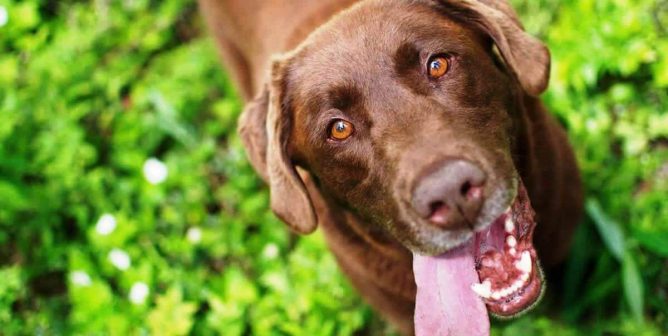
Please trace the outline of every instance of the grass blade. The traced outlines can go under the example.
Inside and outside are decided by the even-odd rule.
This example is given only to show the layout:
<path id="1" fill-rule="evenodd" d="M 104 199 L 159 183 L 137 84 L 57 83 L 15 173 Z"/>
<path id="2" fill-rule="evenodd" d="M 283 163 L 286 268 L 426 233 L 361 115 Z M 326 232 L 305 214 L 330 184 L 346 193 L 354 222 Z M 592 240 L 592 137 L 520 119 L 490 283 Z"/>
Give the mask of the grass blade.
<path id="1" fill-rule="evenodd" d="M 644 299 L 643 295 L 644 289 L 642 278 L 640 275 L 634 259 L 630 253 L 625 253 L 622 266 L 623 285 L 626 299 L 633 316 L 638 323 L 642 323 L 644 319 L 643 315 Z"/>
<path id="2" fill-rule="evenodd" d="M 604 243 L 613 256 L 619 261 L 622 262 L 624 258 L 625 250 L 625 242 L 624 235 L 618 224 L 605 214 L 597 200 L 589 198 L 586 203 L 586 208 L 587 212 L 595 224 L 598 231 Z"/>

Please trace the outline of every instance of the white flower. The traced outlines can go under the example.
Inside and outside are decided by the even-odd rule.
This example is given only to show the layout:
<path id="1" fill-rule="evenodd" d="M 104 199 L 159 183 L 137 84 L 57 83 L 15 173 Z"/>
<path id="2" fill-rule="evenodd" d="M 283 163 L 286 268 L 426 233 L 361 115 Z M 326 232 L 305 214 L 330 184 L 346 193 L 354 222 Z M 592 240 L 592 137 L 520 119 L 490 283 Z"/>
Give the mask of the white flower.
<path id="1" fill-rule="evenodd" d="M 4 26 L 7 24 L 9 17 L 7 9 L 4 6 L 0 5 L 0 27 Z"/>
<path id="2" fill-rule="evenodd" d="M 149 293 L 149 288 L 147 284 L 143 282 L 137 282 L 132 285 L 129 295 L 129 298 L 131 302 L 138 305 L 144 303 Z"/>
<path id="3" fill-rule="evenodd" d="M 165 181 L 168 175 L 168 169 L 166 165 L 161 161 L 155 158 L 150 158 L 144 163 L 143 168 L 143 172 L 144 176 L 148 182 L 154 185 L 160 184 Z"/>
<path id="4" fill-rule="evenodd" d="M 187 240 L 194 244 L 198 243 L 201 241 L 202 237 L 202 232 L 200 228 L 194 227 L 190 227 L 192 228 L 189 228 L 186 234 Z"/>
<path id="5" fill-rule="evenodd" d="M 273 259 L 277 257 L 279 253 L 279 249 L 277 245 L 272 243 L 266 245 L 262 252 L 265 257 L 269 259 Z"/>
<path id="6" fill-rule="evenodd" d="M 120 270 L 124 271 L 128 269 L 131 265 L 131 261 L 129 255 L 124 251 L 116 248 L 109 252 L 108 258 L 111 263 Z"/>
<path id="7" fill-rule="evenodd" d="M 115 229 L 117 225 L 117 224 L 116 220 L 114 216 L 110 214 L 105 214 L 101 216 L 96 224 L 96 231 L 101 235 L 105 236 L 111 234 Z"/>
<path id="8" fill-rule="evenodd" d="M 75 271 L 71 273 L 70 277 L 70 281 L 74 284 L 78 286 L 86 287 L 91 285 L 92 281 L 90 277 L 86 272 L 82 271 Z"/>

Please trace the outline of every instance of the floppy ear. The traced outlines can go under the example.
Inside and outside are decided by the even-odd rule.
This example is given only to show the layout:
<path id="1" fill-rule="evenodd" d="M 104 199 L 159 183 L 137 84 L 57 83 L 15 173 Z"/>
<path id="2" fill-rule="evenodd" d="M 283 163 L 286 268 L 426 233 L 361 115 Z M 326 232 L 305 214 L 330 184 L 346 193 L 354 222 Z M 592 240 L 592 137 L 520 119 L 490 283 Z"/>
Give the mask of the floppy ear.
<path id="1" fill-rule="evenodd" d="M 437 5 L 455 18 L 476 25 L 492 38 L 506 63 L 510 68 L 525 91 L 531 95 L 538 96 L 547 88 L 550 72 L 550 56 L 549 51 L 543 43 L 525 32 L 515 12 L 507 0 L 433 0 Z"/>
<path id="2" fill-rule="evenodd" d="M 250 162 L 254 169 L 259 173 L 263 180 L 268 181 L 266 158 L 267 148 L 267 143 L 266 120 L 269 97 L 269 90 L 265 87 L 253 100 L 247 103 L 239 119 L 238 126 L 238 131 L 247 153 Z"/>
<path id="3" fill-rule="evenodd" d="M 305 186 L 289 156 L 288 149 L 288 144 L 291 127 L 291 117 L 285 93 L 286 89 L 284 61 L 276 60 L 273 65 L 270 84 L 254 100 L 247 105 L 239 121 L 239 131 L 243 142 L 247 150 L 251 164 L 269 185 L 270 189 L 270 201 L 272 210 L 278 217 L 289 225 L 291 229 L 301 234 L 313 233 L 317 226 L 317 220 L 311 200 Z"/>
<path id="4" fill-rule="evenodd" d="M 266 122 L 267 142 L 267 172 L 269 180 L 272 209 L 277 216 L 287 223 L 294 230 L 299 233 L 305 234 L 313 232 L 317 225 L 317 220 L 312 203 L 306 188 L 288 154 L 288 144 L 292 121 L 290 113 L 290 104 L 286 100 L 286 67 L 282 61 L 276 59 L 272 67 L 272 74 Z"/>

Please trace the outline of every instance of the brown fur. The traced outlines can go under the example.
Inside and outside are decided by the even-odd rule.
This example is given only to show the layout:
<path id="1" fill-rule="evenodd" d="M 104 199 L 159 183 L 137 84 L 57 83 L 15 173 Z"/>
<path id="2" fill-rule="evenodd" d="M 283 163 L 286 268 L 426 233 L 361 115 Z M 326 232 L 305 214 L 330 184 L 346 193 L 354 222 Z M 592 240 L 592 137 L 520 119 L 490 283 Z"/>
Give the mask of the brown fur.
<path id="1" fill-rule="evenodd" d="M 581 185 L 575 161 L 563 130 L 536 97 L 547 87 L 550 60 L 546 47 L 523 31 L 516 15 L 505 1 L 445 0 L 365 0 L 348 9 L 356 0 L 333 1 L 200 0 L 201 9 L 220 47 L 224 61 L 248 103 L 240 121 L 240 131 L 254 167 L 270 186 L 272 210 L 298 233 L 310 233 L 319 223 L 337 260 L 361 295 L 404 334 L 412 334 L 415 293 L 411 251 L 433 254 L 440 253 L 470 237 L 471 228 L 480 229 L 505 209 L 515 193 L 518 177 L 525 183 L 539 219 L 534 241 L 543 265 L 552 266 L 564 259 L 582 207 Z M 411 210 L 410 201 L 415 185 L 434 167 L 449 158 L 465 159 L 478 165 L 487 175 L 484 194 L 490 203 L 469 226 L 446 231 L 431 226 Z M 326 138 L 328 124 L 334 118 L 346 119 L 355 125 L 354 136 L 340 143 Z M 424 68 L 430 55 L 447 53 L 452 67 L 442 79 L 429 79 Z"/>

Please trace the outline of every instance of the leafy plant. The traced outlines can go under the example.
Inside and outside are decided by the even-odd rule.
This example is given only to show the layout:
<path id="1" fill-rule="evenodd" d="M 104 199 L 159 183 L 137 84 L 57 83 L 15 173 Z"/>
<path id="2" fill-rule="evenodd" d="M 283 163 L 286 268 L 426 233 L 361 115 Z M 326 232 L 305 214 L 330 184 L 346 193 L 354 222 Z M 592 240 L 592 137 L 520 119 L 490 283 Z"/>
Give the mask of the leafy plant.
<path id="1" fill-rule="evenodd" d="M 213 40 L 209 40 L 198 17 L 194 0 L 79 1 L 0 0 L 0 309 L 0 334 L 129 334 L 320 335 L 385 334 L 390 333 L 352 289 L 338 269 L 320 234 L 297 239 L 269 212 L 267 190 L 248 164 L 234 128 L 242 105 L 219 63 Z M 668 330 L 668 98 L 668 4 L 659 0 L 514 0 L 529 30 L 544 39 L 552 49 L 554 64 L 551 88 L 543 100 L 565 125 L 578 156 L 587 190 L 587 215 L 577 233 L 572 253 L 556 286 L 540 309 L 518 320 L 495 323 L 495 335 L 639 334 L 658 335 Z"/>

